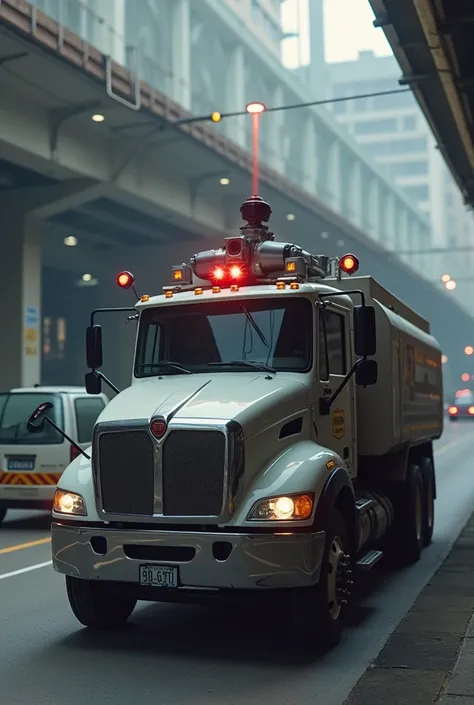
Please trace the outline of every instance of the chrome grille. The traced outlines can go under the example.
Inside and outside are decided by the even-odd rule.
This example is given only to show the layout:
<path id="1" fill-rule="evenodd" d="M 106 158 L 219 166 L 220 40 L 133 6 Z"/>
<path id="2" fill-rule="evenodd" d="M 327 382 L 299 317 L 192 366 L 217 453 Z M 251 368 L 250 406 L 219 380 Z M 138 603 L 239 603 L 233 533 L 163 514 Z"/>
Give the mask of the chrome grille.
<path id="1" fill-rule="evenodd" d="M 105 432 L 100 434 L 98 440 L 99 479 L 103 510 L 112 514 L 126 514 L 146 516 L 152 516 L 154 512 L 154 444 L 148 433 L 144 430 L 129 431 Z"/>
<path id="2" fill-rule="evenodd" d="M 225 483 L 226 437 L 222 431 L 214 430 L 199 430 L 178 429 L 171 430 L 164 442 L 162 454 L 163 513 L 167 516 L 220 516 L 223 507 Z"/>

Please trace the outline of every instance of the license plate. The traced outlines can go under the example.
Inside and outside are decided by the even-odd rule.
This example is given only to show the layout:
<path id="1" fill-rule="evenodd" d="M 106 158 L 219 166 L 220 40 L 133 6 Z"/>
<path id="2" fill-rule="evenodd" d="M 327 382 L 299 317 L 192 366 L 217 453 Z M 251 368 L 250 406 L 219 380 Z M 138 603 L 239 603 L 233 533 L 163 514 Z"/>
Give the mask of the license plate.
<path id="1" fill-rule="evenodd" d="M 13 471 L 29 471 L 34 470 L 35 464 L 34 459 L 9 458 L 8 460 L 7 469 Z"/>
<path id="2" fill-rule="evenodd" d="M 176 567 L 158 566 L 154 565 L 143 564 L 139 566 L 139 573 L 140 585 L 162 588 L 178 588 L 178 568 Z"/>

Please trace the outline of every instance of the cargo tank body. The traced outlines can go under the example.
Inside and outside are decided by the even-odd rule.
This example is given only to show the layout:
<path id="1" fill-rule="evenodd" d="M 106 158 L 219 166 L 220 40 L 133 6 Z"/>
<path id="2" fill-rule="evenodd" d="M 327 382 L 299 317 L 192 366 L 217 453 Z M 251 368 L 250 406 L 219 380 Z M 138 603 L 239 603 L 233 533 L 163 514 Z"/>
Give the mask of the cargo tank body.
<path id="1" fill-rule="evenodd" d="M 367 304 L 375 307 L 376 325 L 379 332 L 377 353 L 374 357 L 378 364 L 378 379 L 376 385 L 357 389 L 357 431 L 359 456 L 384 456 L 400 449 L 407 445 L 414 446 L 440 437 L 443 430 L 444 413 L 443 409 L 441 348 L 435 338 L 430 335 L 429 324 L 380 285 L 371 277 L 353 277 L 338 283 L 341 289 L 363 291 Z M 351 294 L 351 298 L 358 304 L 361 295 Z"/>

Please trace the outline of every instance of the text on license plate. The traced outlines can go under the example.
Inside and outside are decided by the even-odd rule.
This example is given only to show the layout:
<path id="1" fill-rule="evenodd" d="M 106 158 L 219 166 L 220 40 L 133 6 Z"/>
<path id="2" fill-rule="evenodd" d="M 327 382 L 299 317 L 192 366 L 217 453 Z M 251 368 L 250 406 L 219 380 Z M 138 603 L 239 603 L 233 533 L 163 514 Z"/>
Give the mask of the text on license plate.
<path id="1" fill-rule="evenodd" d="M 146 586 L 166 588 L 178 588 L 178 568 L 176 567 L 150 565 L 148 564 L 143 564 L 139 566 L 139 575 L 140 585 Z"/>
<path id="2" fill-rule="evenodd" d="M 34 470 L 35 463 L 34 459 L 9 458 L 7 466 L 8 470 L 17 471 Z"/>

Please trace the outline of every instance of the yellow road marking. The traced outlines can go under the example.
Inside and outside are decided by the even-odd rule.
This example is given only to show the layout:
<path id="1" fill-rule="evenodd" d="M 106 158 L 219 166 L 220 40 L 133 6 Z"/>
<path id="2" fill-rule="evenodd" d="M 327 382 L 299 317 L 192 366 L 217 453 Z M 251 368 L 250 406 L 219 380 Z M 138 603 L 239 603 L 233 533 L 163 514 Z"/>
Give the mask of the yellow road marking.
<path id="1" fill-rule="evenodd" d="M 32 547 L 46 544 L 51 542 L 51 538 L 49 537 L 25 543 L 7 547 L 0 549 L 0 554 L 4 554 Z"/>

